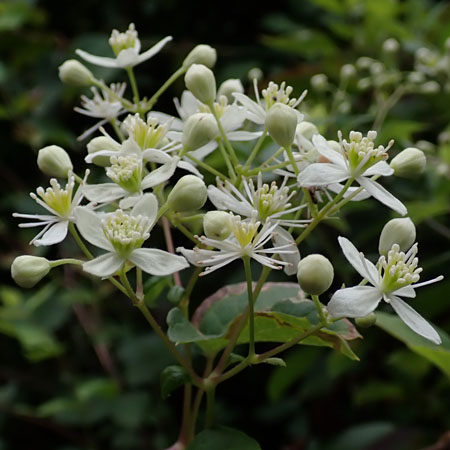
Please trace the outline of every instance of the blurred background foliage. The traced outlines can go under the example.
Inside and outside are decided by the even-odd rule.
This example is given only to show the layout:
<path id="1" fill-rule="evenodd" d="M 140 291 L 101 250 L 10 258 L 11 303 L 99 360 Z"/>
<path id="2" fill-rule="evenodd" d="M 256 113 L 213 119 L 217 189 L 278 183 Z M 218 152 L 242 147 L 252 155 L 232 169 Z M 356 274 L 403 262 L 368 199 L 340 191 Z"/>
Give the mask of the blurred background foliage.
<path id="1" fill-rule="evenodd" d="M 20 291 L 9 278 L 9 267 L 14 256 L 32 252 L 52 258 L 70 254 L 75 249 L 70 241 L 56 249 L 28 248 L 31 232 L 18 228 L 11 211 L 38 212 L 27 193 L 48 182 L 35 165 L 37 149 L 55 143 L 70 150 L 76 167 L 83 167 L 83 145 L 75 137 L 91 124 L 73 111 L 81 92 L 61 85 L 56 68 L 79 47 L 96 54 L 108 54 L 107 38 L 113 28 L 124 30 L 133 21 L 145 46 L 170 33 L 174 41 L 152 62 L 136 70 L 142 92 L 152 93 L 178 66 L 188 51 L 197 43 L 208 43 L 218 49 L 217 79 L 240 78 L 251 92 L 248 71 L 255 66 L 262 70 L 261 88 L 270 80 L 292 84 L 295 93 L 310 90 L 300 110 L 331 140 L 339 131 L 379 129 L 379 143 L 396 140 L 392 153 L 412 145 L 424 149 L 429 162 L 426 174 L 417 180 L 391 180 L 387 188 L 405 201 L 418 229 L 422 265 L 427 278 L 444 273 L 445 281 L 422 290 L 413 306 L 442 329 L 450 332 L 449 166 L 450 162 L 450 66 L 447 39 L 450 35 L 450 5 L 447 1 L 407 0 L 332 0 L 278 1 L 266 9 L 252 2 L 187 2 L 172 0 L 77 2 L 6 0 L 0 1 L 0 173 L 3 188 L 0 200 L 1 279 L 0 296 L 0 450 L 44 449 L 48 450 L 115 449 L 161 449 L 170 445 L 178 432 L 181 395 L 178 391 L 162 401 L 159 385 L 160 372 L 173 361 L 136 312 L 111 287 L 83 278 L 74 270 L 56 271 L 33 291 Z M 446 437 L 450 428 L 449 342 L 439 353 L 423 347 L 395 323 L 383 320 L 381 326 L 399 339 L 376 327 L 364 331 L 365 339 L 351 345 L 362 361 L 354 362 L 326 348 L 295 347 L 286 355 L 287 368 L 259 367 L 250 369 L 219 388 L 217 420 L 240 429 L 259 440 L 263 450 L 401 450 L 450 448 Z M 303 254 L 320 251 L 330 256 L 338 272 L 335 283 L 355 281 L 355 274 L 338 251 L 335 236 L 345 232 L 369 257 L 376 252 L 378 235 L 390 212 L 373 201 L 345 208 L 342 222 L 322 225 L 301 249 Z M 154 277 L 146 285 L 146 297 L 162 324 L 175 294 L 168 281 Z M 195 292 L 198 303 L 225 283 L 242 281 L 242 274 L 233 270 L 210 276 L 205 289 Z M 174 113 L 172 97 L 181 94 L 182 80 L 158 103 L 158 109 Z M 99 74 L 109 82 L 123 75 L 106 70 Z M 394 37 L 400 46 L 394 53 L 383 43 Z M 389 101 L 398 86 L 406 87 L 394 101 Z M 343 65 L 350 63 L 356 72 L 343 72 Z M 415 81 L 409 73 L 423 73 Z M 364 57 L 373 59 L 365 66 Z"/>

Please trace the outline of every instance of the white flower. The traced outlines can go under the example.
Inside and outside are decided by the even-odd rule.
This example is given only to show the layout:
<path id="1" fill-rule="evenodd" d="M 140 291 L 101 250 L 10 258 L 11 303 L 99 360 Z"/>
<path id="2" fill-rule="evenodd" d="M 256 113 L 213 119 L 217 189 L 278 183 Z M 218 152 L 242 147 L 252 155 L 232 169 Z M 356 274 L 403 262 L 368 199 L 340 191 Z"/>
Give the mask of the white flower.
<path id="1" fill-rule="evenodd" d="M 383 187 L 379 183 L 367 177 L 376 176 L 388 176 L 393 174 L 393 170 L 385 161 L 388 157 L 387 152 L 394 142 L 392 140 L 387 147 L 380 146 L 375 148 L 374 143 L 377 133 L 371 130 L 365 138 L 361 133 L 352 131 L 350 135 L 350 141 L 341 140 L 342 153 L 332 149 L 324 138 L 319 135 L 315 135 L 312 140 L 319 153 L 330 162 L 311 164 L 300 173 L 297 180 L 300 186 L 310 187 L 327 185 L 331 187 L 335 184 L 352 178 L 371 195 L 384 204 L 403 215 L 407 213 L 406 207 Z"/>
<path id="2" fill-rule="evenodd" d="M 266 89 L 262 89 L 262 99 L 260 98 L 256 78 L 254 81 L 254 88 L 256 101 L 254 101 L 244 94 L 240 93 L 234 93 L 233 95 L 238 102 L 245 107 L 247 119 L 259 125 L 264 125 L 268 110 L 276 103 L 282 103 L 292 107 L 297 114 L 298 122 L 299 122 L 303 119 L 303 115 L 296 109 L 308 92 L 304 91 L 298 99 L 290 98 L 293 88 L 290 86 L 286 86 L 285 82 L 282 82 L 280 86 L 271 81 Z"/>
<path id="3" fill-rule="evenodd" d="M 69 175 L 68 180 L 64 190 L 55 178 L 50 180 L 50 187 L 45 190 L 40 186 L 37 190 L 37 196 L 34 192 L 29 195 L 40 205 L 47 210 L 50 214 L 45 215 L 39 214 L 31 214 L 13 213 L 14 217 L 37 220 L 29 223 L 20 223 L 19 227 L 26 228 L 38 226 L 45 227 L 34 237 L 30 243 L 36 246 L 46 246 L 55 244 L 64 240 L 67 234 L 69 222 L 74 222 L 73 212 L 75 207 L 79 205 L 83 197 L 82 185 L 80 185 L 74 195 L 73 192 L 75 185 L 75 179 L 73 175 Z M 89 172 L 87 170 L 83 183 L 85 182 Z"/>
<path id="4" fill-rule="evenodd" d="M 416 294 L 414 289 L 432 283 L 442 280 L 442 276 L 418 284 L 422 269 L 417 267 L 418 263 L 417 252 L 417 244 L 413 245 L 406 254 L 400 251 L 398 244 L 394 244 L 388 253 L 388 257 L 380 256 L 376 266 L 364 257 L 349 240 L 343 237 L 338 237 L 339 243 L 346 258 L 362 277 L 369 282 L 372 286 L 361 285 L 336 291 L 327 306 L 329 312 L 332 317 L 365 317 L 375 310 L 382 299 L 391 305 L 402 321 L 416 333 L 437 344 L 441 344 L 441 339 L 438 334 L 429 323 L 404 301 L 400 297 L 414 298 Z"/>
<path id="5" fill-rule="evenodd" d="M 250 220 L 241 220 L 240 216 L 231 216 L 231 233 L 229 237 L 224 240 L 219 240 L 208 238 L 204 236 L 198 237 L 199 241 L 206 246 L 212 246 L 220 250 L 218 251 L 196 248 L 192 250 L 186 249 L 182 247 L 177 248 L 177 251 L 182 253 L 193 265 L 206 268 L 202 274 L 205 275 L 214 271 L 228 264 L 237 259 L 247 256 L 254 259 L 261 264 L 274 269 L 279 269 L 290 264 L 287 262 L 279 261 L 266 255 L 269 254 L 289 254 L 295 252 L 295 243 L 283 245 L 272 248 L 264 248 L 264 245 L 270 240 L 275 229 L 279 225 L 276 223 L 266 222 L 258 232 L 261 223 L 253 218 Z"/>
<path id="6" fill-rule="evenodd" d="M 95 185 L 86 185 L 83 189 L 83 193 L 89 200 L 100 203 L 106 203 L 121 199 L 120 207 L 126 209 L 134 205 L 137 200 L 143 195 L 143 191 L 167 181 L 173 174 L 176 168 L 178 161 L 178 157 L 169 157 L 162 161 L 162 166 L 150 172 L 144 176 L 144 169 L 147 153 L 143 152 L 132 138 L 129 138 L 121 144 L 121 151 L 113 150 L 108 150 L 92 153 L 85 159 L 90 161 L 96 156 L 101 155 L 105 156 L 111 153 L 110 158 L 111 166 L 106 168 L 106 174 L 115 183 L 106 183 Z M 147 152 L 151 152 L 151 148 Z"/>
<path id="7" fill-rule="evenodd" d="M 83 264 L 83 269 L 87 272 L 103 278 L 110 277 L 122 268 L 124 264 L 128 261 L 149 274 L 159 276 L 165 276 L 183 269 L 189 266 L 184 258 L 158 249 L 141 248 L 143 244 L 149 237 L 157 216 L 158 208 L 156 197 L 152 194 L 146 194 L 135 204 L 130 214 L 126 214 L 120 209 L 106 215 L 103 220 L 94 212 L 84 207 L 78 207 L 75 211 L 77 227 L 84 238 L 93 245 L 108 252 Z"/>
<path id="8" fill-rule="evenodd" d="M 159 52 L 173 37 L 167 36 L 152 47 L 143 53 L 140 53 L 141 45 L 137 32 L 133 23 L 131 23 L 128 29 L 125 33 L 121 33 L 113 29 L 109 42 L 116 57 L 115 58 L 96 56 L 77 48 L 76 53 L 85 60 L 93 64 L 104 67 L 117 68 L 129 68 L 137 65 L 151 58 Z"/>
<path id="9" fill-rule="evenodd" d="M 93 98 L 89 98 L 84 95 L 81 96 L 81 103 L 83 108 L 75 107 L 74 110 L 79 113 L 90 117 L 103 119 L 80 135 L 77 140 L 82 140 L 84 139 L 107 122 L 117 117 L 126 111 L 123 107 L 121 102 L 116 98 L 118 97 L 122 98 L 126 87 L 126 83 L 118 83 L 116 84 L 111 84 L 110 89 L 116 96 L 111 95 L 111 93 L 103 89 L 99 92 L 96 87 L 91 87 L 91 91 L 93 92 Z"/>

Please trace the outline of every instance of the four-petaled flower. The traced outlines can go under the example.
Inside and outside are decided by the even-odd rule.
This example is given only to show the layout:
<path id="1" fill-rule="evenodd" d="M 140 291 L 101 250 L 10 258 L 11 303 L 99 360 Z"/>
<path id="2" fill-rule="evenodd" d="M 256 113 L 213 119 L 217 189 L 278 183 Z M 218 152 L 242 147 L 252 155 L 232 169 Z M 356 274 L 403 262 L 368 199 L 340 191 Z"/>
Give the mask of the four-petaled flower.
<path id="1" fill-rule="evenodd" d="M 399 297 L 415 298 L 415 288 L 442 280 L 442 276 L 418 284 L 422 269 L 418 267 L 417 244 L 413 245 L 407 253 L 401 252 L 398 245 L 394 244 L 386 257 L 381 255 L 376 265 L 364 257 L 349 240 L 343 237 L 338 237 L 339 243 L 346 258 L 362 277 L 373 285 L 371 286 L 362 285 L 341 289 L 335 292 L 327 306 L 328 311 L 333 318 L 346 317 L 354 318 L 367 316 L 375 310 L 382 299 L 391 305 L 402 321 L 416 333 L 437 344 L 441 344 L 441 338 L 431 325 L 427 321 Z"/>
<path id="2" fill-rule="evenodd" d="M 137 202 L 129 214 L 124 213 L 121 209 L 105 215 L 103 219 L 95 212 L 84 207 L 76 207 L 75 214 L 77 227 L 83 237 L 91 244 L 108 252 L 83 264 L 83 270 L 94 275 L 104 278 L 111 276 L 121 269 L 127 261 L 151 275 L 166 276 L 190 266 L 182 256 L 172 254 L 158 249 L 142 248 L 143 243 L 149 238 L 150 232 L 154 225 L 158 210 L 158 204 L 156 198 L 153 194 L 146 194 Z"/>

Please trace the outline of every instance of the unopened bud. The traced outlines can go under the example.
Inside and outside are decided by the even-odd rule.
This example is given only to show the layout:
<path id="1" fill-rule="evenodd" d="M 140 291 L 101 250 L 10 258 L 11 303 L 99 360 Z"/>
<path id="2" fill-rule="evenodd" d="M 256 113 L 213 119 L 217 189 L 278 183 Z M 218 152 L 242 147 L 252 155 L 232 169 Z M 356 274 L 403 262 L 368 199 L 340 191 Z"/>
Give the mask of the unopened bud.
<path id="1" fill-rule="evenodd" d="M 354 65 L 350 64 L 346 64 L 342 66 L 340 72 L 341 78 L 345 79 L 349 79 L 354 77 L 356 74 L 356 69 Z"/>
<path id="2" fill-rule="evenodd" d="M 201 178 L 193 175 L 186 175 L 179 179 L 168 196 L 167 201 L 170 208 L 175 211 L 181 212 L 198 210 L 204 205 L 207 199 L 207 189 L 205 184 Z"/>
<path id="3" fill-rule="evenodd" d="M 375 325 L 377 318 L 375 312 L 373 312 L 368 315 L 364 317 L 356 318 L 355 321 L 356 325 L 363 328 L 368 328 L 374 325 Z"/>
<path id="4" fill-rule="evenodd" d="M 331 286 L 334 276 L 334 270 L 332 265 L 328 259 L 322 255 L 318 254 L 312 254 L 302 259 L 298 264 L 297 275 L 298 281 L 301 288 L 305 293 L 313 295 L 319 295 L 326 291 Z"/>
<path id="5" fill-rule="evenodd" d="M 316 74 L 311 78 L 310 82 L 312 87 L 316 90 L 320 92 L 325 91 L 328 87 L 328 77 L 324 74 Z"/>
<path id="6" fill-rule="evenodd" d="M 256 79 L 258 81 L 263 79 L 264 75 L 261 69 L 257 67 L 253 67 L 255 68 L 250 69 L 247 75 L 249 80 L 252 81 Z"/>
<path id="7" fill-rule="evenodd" d="M 35 285 L 48 274 L 51 268 L 51 264 L 46 258 L 28 255 L 23 255 L 15 258 L 11 266 L 11 274 L 13 279 L 20 287 L 27 288 L 31 288 Z"/>
<path id="8" fill-rule="evenodd" d="M 228 79 L 223 82 L 220 86 L 218 90 L 218 97 L 224 95 L 227 99 L 229 103 L 233 103 L 234 99 L 233 93 L 244 93 L 244 88 L 241 81 L 238 79 Z"/>
<path id="9" fill-rule="evenodd" d="M 83 64 L 76 60 L 73 59 L 65 61 L 62 65 L 59 66 L 59 77 L 62 82 L 72 86 L 77 86 L 82 87 L 91 85 L 95 78 L 90 70 L 86 68 Z"/>
<path id="10" fill-rule="evenodd" d="M 205 113 L 197 113 L 190 116 L 187 120 L 184 125 L 182 137 L 182 142 L 184 149 L 188 150 L 188 151 L 197 149 L 205 145 L 212 140 L 218 135 L 218 128 L 216 120 L 211 114 Z"/>
<path id="11" fill-rule="evenodd" d="M 383 51 L 387 53 L 394 53 L 398 51 L 400 47 L 400 46 L 399 42 L 395 39 L 394 38 L 390 38 L 386 40 L 385 40 L 382 47 Z"/>
<path id="12" fill-rule="evenodd" d="M 433 80 L 424 83 L 420 86 L 419 87 L 420 92 L 426 94 L 432 94 L 437 93 L 441 90 L 439 83 Z"/>
<path id="13" fill-rule="evenodd" d="M 291 146 L 294 140 L 298 119 L 296 111 L 291 107 L 282 103 L 275 103 L 269 110 L 266 115 L 265 122 L 265 126 L 271 136 L 276 143 L 283 148 L 287 148 Z"/>
<path id="14" fill-rule="evenodd" d="M 394 169 L 394 175 L 405 178 L 414 178 L 418 176 L 424 172 L 426 164 L 426 158 L 424 153 L 419 149 L 410 147 L 405 149 L 393 158 L 390 163 L 390 167 Z"/>
<path id="15" fill-rule="evenodd" d="M 184 78 L 186 86 L 198 100 L 206 104 L 209 104 L 215 100 L 216 96 L 216 81 L 213 72 L 207 66 L 200 64 L 192 64 L 187 71 Z"/>
<path id="16" fill-rule="evenodd" d="M 317 128 L 313 123 L 305 121 L 301 121 L 303 122 L 298 123 L 296 128 L 296 132 L 304 137 L 309 140 L 312 140 L 312 138 L 315 134 L 319 134 L 319 132 Z"/>
<path id="17" fill-rule="evenodd" d="M 52 177 L 67 178 L 68 172 L 73 170 L 73 166 L 70 158 L 67 152 L 62 148 L 56 145 L 52 145 L 40 149 L 38 153 L 37 162 L 39 169 L 45 174 Z"/>
<path id="18" fill-rule="evenodd" d="M 216 50 L 212 47 L 204 44 L 200 44 L 195 47 L 191 51 L 186 57 L 183 62 L 182 66 L 187 69 L 194 64 L 201 64 L 207 67 L 211 68 L 215 65 L 217 58 L 217 54 Z"/>
<path id="19" fill-rule="evenodd" d="M 219 211 L 210 211 L 206 213 L 203 219 L 203 224 L 204 234 L 209 238 L 219 240 L 224 240 L 230 235 L 231 231 L 231 218 L 230 214 L 224 211 Z"/>
<path id="20" fill-rule="evenodd" d="M 107 150 L 111 150 L 119 152 L 121 148 L 120 144 L 109 137 L 105 136 L 97 136 L 90 141 L 87 145 L 87 150 L 88 154 L 96 153 L 100 151 Z M 111 165 L 110 160 L 110 156 L 98 155 L 92 159 L 92 163 L 98 166 L 103 167 L 107 167 Z"/>
<path id="21" fill-rule="evenodd" d="M 400 251 L 406 252 L 414 243 L 416 238 L 416 230 L 414 224 L 410 218 L 396 218 L 387 222 L 384 226 L 380 235 L 379 244 L 379 254 L 386 256 L 394 244 L 398 244 L 400 248 Z"/>

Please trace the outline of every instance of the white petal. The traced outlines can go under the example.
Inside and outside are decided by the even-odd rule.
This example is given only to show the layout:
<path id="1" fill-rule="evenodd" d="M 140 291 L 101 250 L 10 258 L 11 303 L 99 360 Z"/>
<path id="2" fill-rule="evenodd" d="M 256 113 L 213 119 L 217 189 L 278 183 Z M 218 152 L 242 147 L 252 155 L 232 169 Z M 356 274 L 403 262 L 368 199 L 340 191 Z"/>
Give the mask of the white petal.
<path id="1" fill-rule="evenodd" d="M 116 58 L 117 66 L 122 68 L 126 68 L 133 67 L 141 62 L 138 53 L 135 48 L 129 48 L 120 51 Z"/>
<path id="2" fill-rule="evenodd" d="M 247 118 L 255 123 L 263 125 L 265 120 L 265 112 L 263 108 L 259 104 L 252 100 L 247 96 L 241 93 L 233 93 L 233 95 L 237 101 L 243 105 L 247 110 Z"/>
<path id="3" fill-rule="evenodd" d="M 99 156 L 106 156 L 110 157 L 118 154 L 118 151 L 116 150 L 102 150 L 88 154 L 85 158 L 85 162 L 88 163 L 92 163 L 93 159 Z"/>
<path id="4" fill-rule="evenodd" d="M 134 193 L 136 194 L 126 196 L 119 201 L 119 208 L 123 210 L 127 210 L 134 207 L 142 197 L 142 193 Z"/>
<path id="5" fill-rule="evenodd" d="M 361 189 L 362 188 L 360 187 L 354 187 L 350 186 L 344 194 L 344 198 L 347 198 L 357 190 L 360 189 L 362 190 L 352 198 L 351 201 L 359 201 L 364 200 L 371 197 L 371 194 L 366 191 L 365 189 Z M 327 189 L 337 194 L 343 189 L 344 185 L 339 183 L 335 183 L 327 186 Z"/>
<path id="6" fill-rule="evenodd" d="M 183 254 L 186 259 L 192 264 L 199 267 L 203 267 L 206 265 L 201 263 L 203 262 L 201 261 L 205 260 L 206 255 L 202 253 L 202 250 L 198 249 L 196 250 L 186 249 L 183 247 L 177 247 L 176 251 Z"/>
<path id="7" fill-rule="evenodd" d="M 157 163 L 160 164 L 164 164 L 171 161 L 172 157 L 166 153 L 160 150 L 151 148 L 153 149 L 147 149 L 143 151 L 142 156 L 144 160 Z"/>
<path id="8" fill-rule="evenodd" d="M 177 157 L 173 157 L 171 161 L 152 171 L 147 175 L 144 178 L 141 183 L 142 189 L 147 189 L 158 185 L 168 180 L 174 173 L 177 166 L 178 161 L 179 161 Z"/>
<path id="9" fill-rule="evenodd" d="M 55 244 L 63 241 L 67 234 L 68 227 L 69 221 L 65 220 L 63 221 L 59 221 L 55 223 L 45 232 L 41 238 L 33 241 L 34 245 L 39 246 L 47 246 Z"/>
<path id="10" fill-rule="evenodd" d="M 338 241 L 345 256 L 350 263 L 358 272 L 361 276 L 369 281 L 374 285 L 377 286 L 379 281 L 379 276 L 378 271 L 373 263 L 362 256 L 355 246 L 345 237 L 338 237 Z"/>
<path id="11" fill-rule="evenodd" d="M 440 276 L 436 277 L 436 278 L 419 283 L 409 286 L 414 289 L 420 287 L 430 284 L 440 281 L 444 278 L 441 274 Z M 396 291 L 396 295 L 398 292 L 399 291 Z"/>
<path id="12" fill-rule="evenodd" d="M 76 207 L 74 213 L 77 227 L 83 238 L 93 245 L 108 251 L 113 251 L 113 246 L 106 237 L 103 231 L 102 221 L 95 212 L 85 207 Z"/>
<path id="13" fill-rule="evenodd" d="M 152 224 L 153 224 L 157 216 L 158 210 L 158 203 L 157 199 L 155 195 L 151 193 L 146 193 L 148 194 L 143 195 L 139 200 L 134 206 L 131 212 L 131 216 L 136 216 L 140 215 L 147 216 Z"/>
<path id="14" fill-rule="evenodd" d="M 90 261 L 83 263 L 83 270 L 94 275 L 102 278 L 106 278 L 111 276 L 118 271 L 121 267 L 124 261 L 117 254 L 113 253 L 107 253 Z"/>
<path id="15" fill-rule="evenodd" d="M 343 155 L 330 147 L 327 141 L 323 136 L 317 134 L 312 137 L 312 141 L 314 145 L 317 149 L 319 153 L 331 162 L 341 168 L 346 170 L 347 168 Z"/>
<path id="16" fill-rule="evenodd" d="M 173 273 L 189 267 L 189 265 L 184 257 L 166 252 L 158 249 L 141 248 L 133 251 L 128 259 L 138 267 L 144 271 L 152 275 L 161 276 L 169 275 Z"/>
<path id="17" fill-rule="evenodd" d="M 236 199 L 233 195 L 224 192 L 213 185 L 209 185 L 207 190 L 209 199 L 214 205 L 217 209 L 224 210 L 229 210 L 233 212 L 247 217 L 251 217 L 253 209 L 249 203 L 245 203 Z"/>
<path id="18" fill-rule="evenodd" d="M 184 90 L 181 96 L 181 105 L 178 99 L 174 99 L 175 106 L 179 115 L 184 122 L 187 118 L 196 113 L 199 112 L 199 107 L 201 103 L 200 103 L 190 91 Z"/>
<path id="19" fill-rule="evenodd" d="M 96 56 L 84 51 L 80 49 L 77 49 L 76 52 L 79 56 L 88 62 L 92 63 L 92 64 L 104 67 L 116 68 L 118 67 L 117 62 L 115 58 Z"/>
<path id="20" fill-rule="evenodd" d="M 192 151 L 188 153 L 198 160 L 202 160 L 216 149 L 218 145 L 216 141 L 212 141 L 207 144 L 193 151 Z"/>
<path id="21" fill-rule="evenodd" d="M 141 54 L 139 56 L 139 61 L 137 62 L 141 63 L 149 59 L 161 51 L 161 50 L 166 44 L 167 43 L 172 40 L 172 36 L 167 36 L 158 42 L 149 49 Z"/>
<path id="22" fill-rule="evenodd" d="M 364 172 L 364 176 L 380 175 L 381 176 L 389 176 L 393 174 L 394 170 L 384 161 L 380 161 L 368 169 Z"/>
<path id="23" fill-rule="evenodd" d="M 399 298 L 394 295 L 389 296 L 391 305 L 402 321 L 416 333 L 422 336 L 436 344 L 440 345 L 442 341 L 439 335 L 433 327 L 419 314 L 409 305 Z"/>
<path id="24" fill-rule="evenodd" d="M 120 198 L 128 193 L 121 187 L 114 183 L 102 183 L 104 184 L 92 185 L 86 185 L 82 187 L 82 191 L 84 196 L 89 200 L 95 202 L 102 203 L 111 202 Z"/>
<path id="25" fill-rule="evenodd" d="M 361 176 L 355 179 L 362 186 L 375 198 L 395 211 L 402 215 L 406 215 L 407 211 L 406 207 L 383 187 L 378 183 L 370 179 Z"/>
<path id="26" fill-rule="evenodd" d="M 178 167 L 181 169 L 188 171 L 202 179 L 204 178 L 203 174 L 200 173 L 194 165 L 186 161 L 181 160 L 181 161 L 178 162 Z"/>
<path id="27" fill-rule="evenodd" d="M 343 317 L 348 317 L 352 318 L 359 317 L 365 317 L 376 309 L 382 297 L 382 295 L 378 289 L 370 286 L 356 286 L 349 288 L 341 289 L 335 292 L 327 306 L 328 311 L 332 317 L 336 318 Z"/>
<path id="28" fill-rule="evenodd" d="M 246 118 L 245 112 L 245 108 L 239 106 L 234 104 L 228 107 L 220 119 L 222 125 L 225 131 L 229 132 L 236 129 L 241 127 Z"/>
<path id="29" fill-rule="evenodd" d="M 292 244 L 293 253 L 279 253 L 279 258 L 283 261 L 289 263 L 284 269 L 284 272 L 289 276 L 293 275 L 297 273 L 297 267 L 300 260 L 300 253 L 294 239 L 290 233 L 282 228 L 281 226 L 277 226 L 274 231 L 272 239 L 274 246 L 280 247 L 285 245 Z"/>
<path id="30" fill-rule="evenodd" d="M 343 181 L 351 177 L 347 170 L 333 164 L 327 163 L 315 163 L 306 167 L 297 177 L 298 185 L 306 187 L 326 185 Z"/>
<path id="31" fill-rule="evenodd" d="M 253 140 L 258 138 L 262 135 L 262 131 L 255 132 L 241 131 L 232 131 L 227 133 L 227 136 L 230 141 L 248 141 Z"/>
<path id="32" fill-rule="evenodd" d="M 399 289 L 395 291 L 395 295 L 396 295 L 409 298 L 415 298 L 416 296 L 416 294 L 413 286 L 406 286 L 404 287 Z"/>

